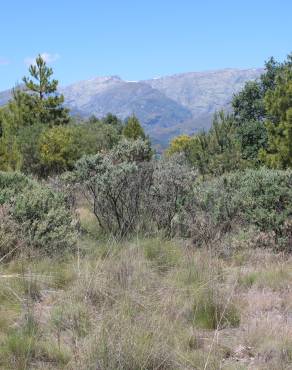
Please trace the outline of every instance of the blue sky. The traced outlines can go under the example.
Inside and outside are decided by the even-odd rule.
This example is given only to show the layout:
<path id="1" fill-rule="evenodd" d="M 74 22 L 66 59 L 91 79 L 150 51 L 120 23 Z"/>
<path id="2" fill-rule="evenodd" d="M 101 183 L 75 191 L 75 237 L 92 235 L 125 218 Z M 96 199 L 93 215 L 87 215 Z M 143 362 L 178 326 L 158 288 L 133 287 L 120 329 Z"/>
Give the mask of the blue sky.
<path id="1" fill-rule="evenodd" d="M 286 0 L 244 0 L 188 0 L 122 0 L 118 1 L 80 0 L 52 0 L 48 1 L 22 0 L 6 1 L 2 0 L 0 6 L 0 30 L 1 34 L 0 55 L 0 91 L 16 84 L 26 73 L 28 63 L 37 53 L 43 53 L 54 69 L 55 75 L 63 85 L 100 75 L 118 75 L 127 80 L 136 80 L 189 71 L 198 71 L 231 67 L 240 68 L 262 67 L 265 59 L 272 55 L 281 61 L 292 49 L 292 0 Z"/>

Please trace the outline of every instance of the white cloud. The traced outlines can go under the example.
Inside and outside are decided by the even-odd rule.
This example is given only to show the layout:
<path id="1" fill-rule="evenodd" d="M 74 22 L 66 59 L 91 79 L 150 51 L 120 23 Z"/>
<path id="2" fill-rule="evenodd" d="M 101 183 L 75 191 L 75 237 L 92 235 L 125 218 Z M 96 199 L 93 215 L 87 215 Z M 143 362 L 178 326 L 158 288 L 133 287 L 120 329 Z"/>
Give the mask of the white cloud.
<path id="1" fill-rule="evenodd" d="M 49 64 L 50 63 L 52 63 L 56 61 L 60 58 L 60 55 L 58 53 L 50 54 L 52 53 L 42 52 L 44 53 L 40 53 L 41 57 Z M 36 57 L 28 57 L 24 59 L 24 63 L 28 66 L 36 63 L 35 62 Z"/>
<path id="2" fill-rule="evenodd" d="M 0 65 L 8 65 L 10 62 L 8 59 L 0 56 Z"/>

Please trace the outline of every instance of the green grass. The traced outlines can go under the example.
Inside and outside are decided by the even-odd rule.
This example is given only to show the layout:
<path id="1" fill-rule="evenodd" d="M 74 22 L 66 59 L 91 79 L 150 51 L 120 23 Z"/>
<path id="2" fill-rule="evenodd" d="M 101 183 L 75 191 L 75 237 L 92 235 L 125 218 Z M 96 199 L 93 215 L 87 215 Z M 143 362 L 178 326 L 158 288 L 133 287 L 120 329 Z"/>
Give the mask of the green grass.
<path id="1" fill-rule="evenodd" d="M 78 337 L 83 337 L 87 335 L 89 331 L 90 326 L 90 322 L 89 313 L 87 307 L 83 304 L 69 301 L 64 303 L 63 305 L 54 307 L 51 317 L 51 321 L 53 325 L 56 329 L 61 331 L 70 330 Z"/>
<path id="2" fill-rule="evenodd" d="M 228 327 L 238 327 L 240 323 L 240 317 L 239 313 L 234 304 L 228 301 L 228 297 L 220 296 L 220 292 L 216 292 L 211 288 L 207 288 L 200 291 L 196 295 L 192 313 L 192 321 L 194 325 L 199 328 L 206 329 L 220 329 Z"/>
<path id="3" fill-rule="evenodd" d="M 142 243 L 141 247 L 143 248 L 144 254 L 147 260 L 151 262 L 153 267 L 157 268 L 160 272 L 165 272 L 179 263 L 181 258 L 181 252 L 178 246 L 172 242 L 168 241 L 163 241 L 159 239 L 149 239 L 151 240 L 146 240 Z"/>
<path id="4" fill-rule="evenodd" d="M 238 281 L 239 285 L 245 288 L 251 288 L 256 282 L 258 277 L 258 273 L 256 272 L 252 272 L 250 273 L 249 273 L 239 276 Z"/>
<path id="5" fill-rule="evenodd" d="M 261 289 L 268 288 L 274 290 L 284 289 L 288 289 L 291 283 L 292 275 L 292 270 L 289 265 L 284 267 L 272 266 L 268 268 L 270 269 L 265 269 L 257 271 L 253 271 L 239 276 L 239 281 L 238 279 L 239 284 L 245 288 L 251 288 L 252 286 Z"/>
<path id="6" fill-rule="evenodd" d="M 3 363 L 8 369 L 13 367 L 14 369 L 21 370 L 25 370 L 29 369 L 29 364 L 34 356 L 35 352 L 35 346 L 36 340 L 35 336 L 31 336 L 19 333 L 20 332 L 14 332 L 9 335 L 6 340 L 0 351 Z"/>
<path id="7" fill-rule="evenodd" d="M 46 340 L 39 343 L 35 345 L 36 356 L 37 360 L 46 363 L 52 364 L 59 369 L 61 369 L 67 365 L 71 359 L 72 355 L 68 349 L 64 346 L 63 345 L 59 347 L 57 343 L 58 342 L 54 342 Z"/>

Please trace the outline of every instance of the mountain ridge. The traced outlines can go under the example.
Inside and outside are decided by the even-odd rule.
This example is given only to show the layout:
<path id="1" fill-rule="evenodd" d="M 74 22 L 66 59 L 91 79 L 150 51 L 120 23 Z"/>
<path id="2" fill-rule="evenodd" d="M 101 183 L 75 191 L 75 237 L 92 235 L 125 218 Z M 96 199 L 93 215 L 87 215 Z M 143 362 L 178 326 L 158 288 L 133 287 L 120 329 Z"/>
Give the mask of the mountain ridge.
<path id="1" fill-rule="evenodd" d="M 239 91 L 244 85 L 248 81 L 257 79 L 264 70 L 260 68 L 244 69 L 227 68 L 208 71 L 200 71 L 180 73 L 138 81 L 127 81 L 116 75 L 108 76 L 99 76 L 86 80 L 82 80 L 60 88 L 59 92 L 64 94 L 66 104 L 71 110 L 72 114 L 77 114 L 83 117 L 87 117 L 93 114 L 100 118 L 110 112 L 123 119 L 134 113 L 140 119 L 145 130 L 150 137 L 165 146 L 173 136 L 184 133 L 191 134 L 210 127 L 214 111 L 221 109 L 229 109 L 233 94 Z M 11 89 L 0 93 L 0 105 L 5 104 L 11 95 Z"/>

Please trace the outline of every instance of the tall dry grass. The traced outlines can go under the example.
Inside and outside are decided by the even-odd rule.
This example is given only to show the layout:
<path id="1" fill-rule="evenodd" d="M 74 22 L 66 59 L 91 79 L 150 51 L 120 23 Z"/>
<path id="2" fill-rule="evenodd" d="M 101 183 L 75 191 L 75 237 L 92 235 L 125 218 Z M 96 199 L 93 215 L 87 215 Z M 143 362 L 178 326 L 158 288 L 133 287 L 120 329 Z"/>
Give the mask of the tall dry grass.
<path id="1" fill-rule="evenodd" d="M 35 255 L 31 258 L 15 258 L 0 265 L 0 368 L 21 370 L 28 369 L 121 370 L 238 369 L 288 369 L 291 364 L 291 288 L 290 283 L 292 275 L 291 260 L 286 256 L 267 251 L 238 248 L 236 244 L 229 254 L 216 253 L 212 247 L 199 249 L 180 240 L 167 241 L 159 237 L 143 238 L 137 237 L 127 241 L 96 239 L 87 214 L 86 223 L 87 232 L 83 234 L 79 241 L 78 253 L 74 255 L 69 254 L 57 259 Z M 229 243 L 235 243 L 234 235 Z M 239 235 L 239 243 L 244 243 Z"/>

